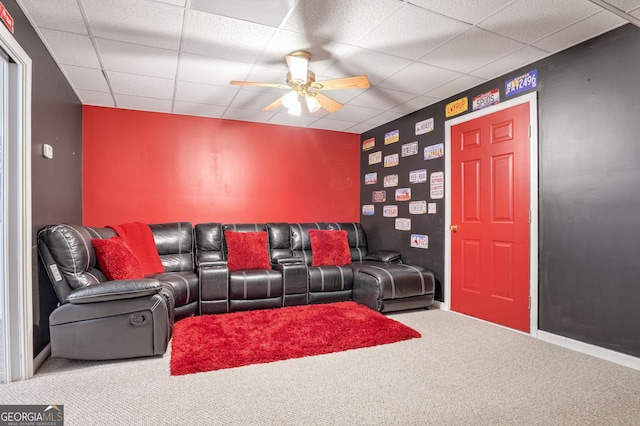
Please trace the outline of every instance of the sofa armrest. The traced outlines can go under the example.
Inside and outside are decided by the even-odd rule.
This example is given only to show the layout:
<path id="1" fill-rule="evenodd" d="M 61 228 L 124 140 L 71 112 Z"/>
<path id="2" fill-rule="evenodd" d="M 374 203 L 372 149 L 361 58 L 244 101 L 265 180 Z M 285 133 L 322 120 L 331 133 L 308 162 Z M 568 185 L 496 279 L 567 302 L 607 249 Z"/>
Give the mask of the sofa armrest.
<path id="1" fill-rule="evenodd" d="M 366 258 L 365 256 L 365 260 L 377 261 L 387 263 L 402 262 L 401 254 L 397 252 L 388 250 L 378 250 L 367 254 Z"/>
<path id="2" fill-rule="evenodd" d="M 81 304 L 128 299 L 149 296 L 158 293 L 162 287 L 159 281 L 151 279 L 137 279 L 135 280 L 115 280 L 86 286 L 75 290 L 69 293 L 65 301 L 72 304 Z"/>

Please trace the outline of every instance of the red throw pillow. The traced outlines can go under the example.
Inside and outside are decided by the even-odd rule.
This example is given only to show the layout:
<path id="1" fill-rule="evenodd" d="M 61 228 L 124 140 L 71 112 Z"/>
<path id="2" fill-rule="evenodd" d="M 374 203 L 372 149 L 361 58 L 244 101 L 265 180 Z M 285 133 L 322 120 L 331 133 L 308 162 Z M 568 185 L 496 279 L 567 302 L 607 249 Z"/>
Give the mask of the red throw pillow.
<path id="1" fill-rule="evenodd" d="M 318 230 L 310 229 L 308 232 L 310 240 L 312 252 L 312 266 L 344 266 L 352 261 L 350 250 L 348 242 L 347 231 L 343 230 Z"/>
<path id="2" fill-rule="evenodd" d="M 267 231 L 255 232 L 245 232 L 225 231 L 225 238 L 227 249 L 227 262 L 229 271 L 271 269 L 271 266 L 268 252 L 267 241 Z"/>
<path id="3" fill-rule="evenodd" d="M 107 239 L 91 239 L 100 268 L 109 280 L 138 279 L 144 277 L 142 266 L 139 261 L 122 239 L 116 236 Z"/>

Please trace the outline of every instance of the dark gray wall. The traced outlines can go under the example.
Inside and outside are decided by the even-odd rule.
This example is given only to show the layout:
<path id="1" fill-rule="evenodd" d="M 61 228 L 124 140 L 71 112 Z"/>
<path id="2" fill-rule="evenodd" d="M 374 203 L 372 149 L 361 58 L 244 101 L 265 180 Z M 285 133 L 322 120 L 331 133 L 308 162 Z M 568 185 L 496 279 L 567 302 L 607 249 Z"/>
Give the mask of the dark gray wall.
<path id="1" fill-rule="evenodd" d="M 32 214 L 33 236 L 32 246 L 33 266 L 34 338 L 34 357 L 49 343 L 48 316 L 57 304 L 57 299 L 51 285 L 40 270 L 36 247 L 37 231 L 46 224 L 61 222 L 82 223 L 82 106 L 63 74 L 14 0 L 5 0 L 4 4 L 15 21 L 15 38 L 31 59 L 33 68 L 32 81 L 32 134 Z M 54 147 L 54 160 L 48 160 L 41 156 L 43 143 L 48 143 Z"/>
<path id="2" fill-rule="evenodd" d="M 435 116 L 435 130 L 420 140 L 420 147 L 444 141 L 444 109 L 447 102 L 465 96 L 471 98 L 498 87 L 504 102 L 504 84 L 506 80 L 534 69 L 538 69 L 539 160 L 539 329 L 634 356 L 640 356 L 640 286 L 637 281 L 640 271 L 640 139 L 639 135 L 640 105 L 640 29 L 629 24 L 567 50 L 363 134 L 362 141 L 374 136 L 383 150 L 397 151 L 397 147 L 381 145 L 385 133 L 400 128 L 402 144 L 421 137 L 410 136 L 415 122 Z M 408 260 L 432 269 L 440 281 L 444 268 L 444 213 L 439 201 L 437 215 L 418 219 L 415 224 L 416 231 L 430 235 L 430 249 L 423 251 L 407 247 L 403 231 L 396 231 L 388 219 L 377 216 L 362 216 L 362 222 L 369 237 L 369 245 L 377 249 L 387 246 L 400 250 Z M 361 204 L 370 204 L 372 187 L 362 184 Z M 367 164 L 368 152 L 363 152 L 361 165 L 362 176 L 375 169 Z M 429 170 L 432 160 L 423 162 Z M 406 163 L 407 170 L 416 167 Z"/>

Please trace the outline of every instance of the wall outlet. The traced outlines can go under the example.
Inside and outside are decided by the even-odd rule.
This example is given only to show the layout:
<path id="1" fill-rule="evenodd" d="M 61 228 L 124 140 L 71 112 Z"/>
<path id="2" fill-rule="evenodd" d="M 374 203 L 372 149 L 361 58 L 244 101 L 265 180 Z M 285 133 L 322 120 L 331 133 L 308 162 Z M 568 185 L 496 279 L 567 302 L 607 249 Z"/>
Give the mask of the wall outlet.
<path id="1" fill-rule="evenodd" d="M 51 145 L 47 144 L 43 144 L 42 149 L 42 156 L 48 159 L 53 159 L 53 148 Z"/>

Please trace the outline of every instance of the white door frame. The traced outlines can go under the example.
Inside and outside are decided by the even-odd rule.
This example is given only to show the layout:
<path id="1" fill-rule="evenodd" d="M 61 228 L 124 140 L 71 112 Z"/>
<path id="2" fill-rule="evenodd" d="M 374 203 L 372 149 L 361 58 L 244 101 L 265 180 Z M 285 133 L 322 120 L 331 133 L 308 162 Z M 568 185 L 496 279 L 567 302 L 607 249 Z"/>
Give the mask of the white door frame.
<path id="1" fill-rule="evenodd" d="M 444 285 L 443 294 L 444 302 L 440 305 L 441 309 L 450 310 L 451 286 L 451 233 L 449 229 L 451 222 L 451 127 L 464 122 L 497 112 L 520 104 L 529 103 L 530 119 L 530 336 L 537 337 L 538 331 L 538 127 L 537 104 L 537 92 L 533 92 L 460 117 L 445 121 L 445 151 L 446 155 L 445 164 L 445 245 Z"/>
<path id="2" fill-rule="evenodd" d="M 9 128 L 6 154 L 8 167 L 4 177 L 8 183 L 5 198 L 5 273 L 3 290 L 4 300 L 3 313 L 6 321 L 3 322 L 6 353 L 5 366 L 5 382 L 29 379 L 33 374 L 33 336 L 32 267 L 31 152 L 31 105 L 32 61 L 10 32 L 0 23 L 0 45 L 14 63 L 9 63 L 9 105 L 8 112 Z"/>

